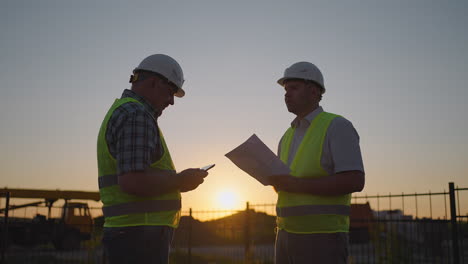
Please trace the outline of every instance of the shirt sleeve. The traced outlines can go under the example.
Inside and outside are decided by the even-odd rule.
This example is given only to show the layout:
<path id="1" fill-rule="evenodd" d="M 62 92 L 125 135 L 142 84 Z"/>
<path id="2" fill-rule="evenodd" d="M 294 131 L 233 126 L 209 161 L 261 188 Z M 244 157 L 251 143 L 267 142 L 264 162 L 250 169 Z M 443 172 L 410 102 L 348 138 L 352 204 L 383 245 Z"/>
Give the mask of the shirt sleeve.
<path id="1" fill-rule="evenodd" d="M 159 135 L 157 125 L 151 117 L 142 109 L 134 109 L 124 117 L 115 135 L 115 148 L 116 150 L 115 157 L 117 161 L 117 173 L 120 174 L 135 171 L 141 171 L 147 169 L 156 160 L 155 157 L 159 140 Z"/>
<path id="2" fill-rule="evenodd" d="M 364 168 L 361 153 L 359 142 L 360 140 L 358 133 L 350 121 L 342 117 L 336 117 L 329 126 L 328 137 L 331 157 L 334 165 L 334 173 L 346 171 L 358 170 L 364 172 Z"/>

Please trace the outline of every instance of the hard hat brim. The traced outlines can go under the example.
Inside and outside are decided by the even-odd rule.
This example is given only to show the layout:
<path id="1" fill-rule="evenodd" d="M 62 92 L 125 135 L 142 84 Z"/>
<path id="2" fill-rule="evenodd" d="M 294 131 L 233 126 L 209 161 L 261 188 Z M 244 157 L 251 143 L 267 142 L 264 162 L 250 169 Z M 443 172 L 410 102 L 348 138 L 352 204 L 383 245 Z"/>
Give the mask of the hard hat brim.
<path id="1" fill-rule="evenodd" d="M 276 82 L 280 85 L 284 87 L 284 82 L 289 79 L 300 79 L 306 81 L 308 80 L 302 79 L 304 78 L 300 78 L 285 77 L 281 78 Z M 324 94 L 326 90 L 325 87 L 318 83 L 314 81 L 310 80 L 309 80 L 307 81 L 312 81 L 313 82 L 321 88 L 322 92 L 322 94 Z"/>
<path id="2" fill-rule="evenodd" d="M 284 77 L 282 78 L 280 78 L 277 82 L 279 85 L 284 86 L 284 81 L 289 78 Z"/>
<path id="3" fill-rule="evenodd" d="M 177 92 L 173 95 L 177 97 L 180 98 L 184 97 L 185 93 L 185 92 L 182 88 L 178 88 Z"/>

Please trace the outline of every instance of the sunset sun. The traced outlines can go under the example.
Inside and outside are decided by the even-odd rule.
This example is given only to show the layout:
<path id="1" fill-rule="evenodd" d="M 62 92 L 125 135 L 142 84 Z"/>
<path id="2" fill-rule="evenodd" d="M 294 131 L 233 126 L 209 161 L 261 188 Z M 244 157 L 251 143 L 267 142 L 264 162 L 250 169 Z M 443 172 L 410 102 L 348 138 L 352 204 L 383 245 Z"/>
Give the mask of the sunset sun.
<path id="1" fill-rule="evenodd" d="M 237 202 L 237 196 L 233 191 L 229 190 L 222 190 L 224 191 L 220 191 L 217 195 L 217 200 L 218 206 L 224 209 L 232 209 L 236 206 Z"/>

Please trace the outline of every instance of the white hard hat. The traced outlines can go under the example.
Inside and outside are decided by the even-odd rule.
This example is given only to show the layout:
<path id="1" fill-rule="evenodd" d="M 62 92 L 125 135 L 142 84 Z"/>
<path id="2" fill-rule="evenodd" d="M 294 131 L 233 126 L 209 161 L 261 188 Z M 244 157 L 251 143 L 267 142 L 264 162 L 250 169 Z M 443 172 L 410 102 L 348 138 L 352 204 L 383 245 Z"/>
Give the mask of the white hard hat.
<path id="1" fill-rule="evenodd" d="M 326 92 L 325 91 L 323 76 L 321 72 L 318 67 L 313 64 L 309 62 L 298 62 L 293 64 L 284 71 L 284 76 L 277 81 L 281 86 L 284 86 L 284 82 L 288 79 L 300 79 L 312 81 L 319 85 L 322 89 L 322 93 Z"/>
<path id="2" fill-rule="evenodd" d="M 133 70 L 133 74 L 134 73 L 139 70 L 143 70 L 153 72 L 159 74 L 168 79 L 172 83 L 176 85 L 178 89 L 174 96 L 182 97 L 185 95 L 185 91 L 181 88 L 184 82 L 183 72 L 182 69 L 175 59 L 163 54 L 155 54 L 147 57 Z"/>

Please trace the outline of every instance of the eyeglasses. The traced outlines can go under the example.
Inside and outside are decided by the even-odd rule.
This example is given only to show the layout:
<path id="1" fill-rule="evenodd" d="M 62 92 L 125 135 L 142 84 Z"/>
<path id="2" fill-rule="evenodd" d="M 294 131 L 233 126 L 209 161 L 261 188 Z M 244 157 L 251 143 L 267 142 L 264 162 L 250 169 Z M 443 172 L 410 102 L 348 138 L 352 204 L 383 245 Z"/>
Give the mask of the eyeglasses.
<path id="1" fill-rule="evenodd" d="M 172 82 L 168 80 L 168 79 L 163 76 L 159 74 L 154 74 L 160 78 L 160 82 L 161 81 L 168 85 L 170 93 L 172 94 L 170 95 L 175 95 L 178 91 L 178 87 Z"/>
<path id="2" fill-rule="evenodd" d="M 167 80 L 167 83 L 169 87 L 171 94 L 174 95 L 177 93 L 178 89 L 178 87 L 173 83 Z"/>

